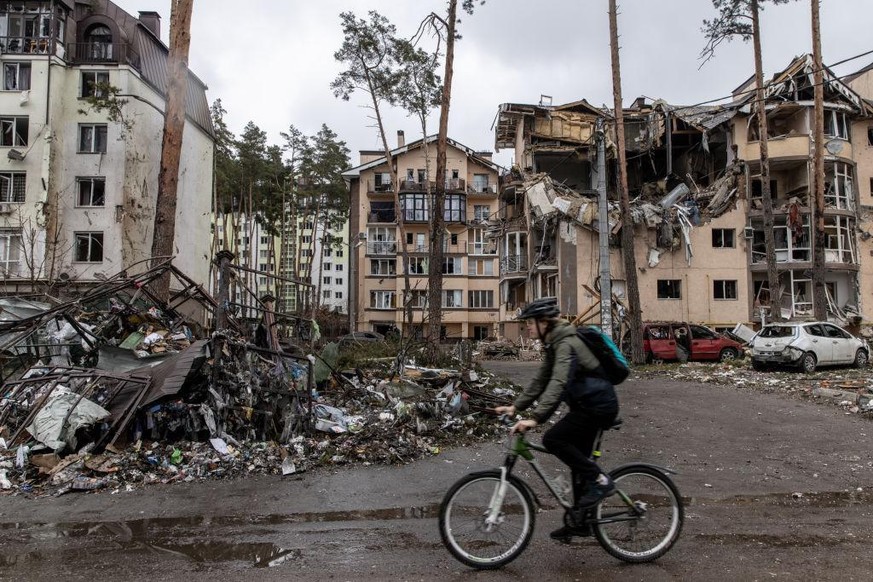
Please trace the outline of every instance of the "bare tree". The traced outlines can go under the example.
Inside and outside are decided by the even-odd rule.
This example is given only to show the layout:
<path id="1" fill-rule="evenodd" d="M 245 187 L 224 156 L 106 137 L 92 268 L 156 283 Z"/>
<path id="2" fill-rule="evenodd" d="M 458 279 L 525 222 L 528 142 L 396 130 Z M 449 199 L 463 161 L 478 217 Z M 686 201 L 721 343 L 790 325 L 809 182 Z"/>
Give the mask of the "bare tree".
<path id="1" fill-rule="evenodd" d="M 616 0 L 609 0 L 610 45 L 611 49 L 612 74 L 617 155 L 616 173 L 622 216 L 621 238 L 630 323 L 629 327 L 632 361 L 637 364 L 644 363 L 645 358 L 643 351 L 642 320 L 635 253 L 634 228 L 631 212 L 627 182 L 626 151 L 622 98 L 621 76 L 618 40 L 617 13 Z M 599 228 L 608 228 L 608 224 L 601 224 Z"/>
<path id="2" fill-rule="evenodd" d="M 188 57 L 190 42 L 190 28 L 193 0 L 173 0 L 171 5 L 170 45 L 167 66 L 168 74 L 167 101 L 162 146 L 158 191 L 155 210 L 155 219 L 152 252 L 154 258 L 174 255 L 175 220 L 177 201 L 177 189 L 185 116 L 185 106 L 188 77 Z M 169 297 L 170 271 L 152 283 L 152 290 L 157 297 L 167 301 Z"/>
<path id="3" fill-rule="evenodd" d="M 707 42 L 700 56 L 704 64 L 714 56 L 715 49 L 723 42 L 738 37 L 745 41 L 752 40 L 753 44 L 755 67 L 755 91 L 754 110 L 758 125 L 758 133 L 760 149 L 761 182 L 767 274 L 771 309 L 771 318 L 777 321 L 781 321 L 781 291 L 776 263 L 775 248 L 773 202 L 770 184 L 770 170 L 768 152 L 768 136 L 762 62 L 759 15 L 764 3 L 783 4 L 791 0 L 711 0 L 719 13 L 715 19 L 703 21 L 703 30 Z"/>

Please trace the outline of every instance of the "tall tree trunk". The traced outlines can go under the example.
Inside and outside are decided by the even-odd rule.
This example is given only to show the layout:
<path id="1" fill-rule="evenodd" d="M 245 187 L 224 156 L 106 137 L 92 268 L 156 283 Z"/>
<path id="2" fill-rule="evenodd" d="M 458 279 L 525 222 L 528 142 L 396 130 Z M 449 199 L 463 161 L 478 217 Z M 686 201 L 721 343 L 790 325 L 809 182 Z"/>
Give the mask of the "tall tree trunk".
<path id="1" fill-rule="evenodd" d="M 642 344 L 642 320 L 635 254 L 634 235 L 634 228 L 631 211 L 627 183 L 625 138 L 623 116 L 620 63 L 618 39 L 616 0 L 609 0 L 610 43 L 611 49 L 612 73 L 616 127 L 617 162 L 616 168 L 622 215 L 621 241 L 628 301 L 630 341 L 632 361 L 637 364 L 645 363 Z M 600 228 L 608 228 L 608 225 L 601 225 Z"/>
<path id="2" fill-rule="evenodd" d="M 179 168 L 185 117 L 185 106 L 188 76 L 188 59 L 190 40 L 190 28 L 193 0 L 173 0 L 171 7 L 170 44 L 167 66 L 168 75 L 166 111 L 162 143 L 162 148 L 155 216 L 154 232 L 151 257 L 173 256 L 175 247 L 174 242 Z M 159 298 L 165 301 L 169 299 L 170 272 L 166 272 L 163 276 L 152 283 L 152 291 Z"/>
<path id="3" fill-rule="evenodd" d="M 813 250 L 813 302 L 815 318 L 820 321 L 827 320 L 827 300 L 825 282 L 825 236 L 824 213 L 825 209 L 824 190 L 824 94 L 819 11 L 819 0 L 811 0 L 814 73 L 814 158 L 813 169 L 814 197 L 815 203 L 810 205 L 813 209 L 814 223 Z"/>
<path id="4" fill-rule="evenodd" d="M 450 0 L 447 20 L 446 51 L 443 88 L 441 98 L 440 115 L 437 145 L 436 176 L 435 190 L 433 199 L 430 243 L 431 257 L 428 273 L 428 333 L 431 362 L 436 360 L 442 322 L 443 266 L 445 233 L 444 214 L 447 161 L 447 134 L 452 84 L 455 35 L 457 16 L 457 0 Z"/>
<path id="5" fill-rule="evenodd" d="M 773 201 L 770 186 L 770 174 L 768 150 L 768 134 L 764 88 L 759 19 L 759 5 L 758 0 L 751 0 L 756 91 L 756 105 L 755 109 L 757 117 L 760 149 L 761 183 L 763 206 L 764 229 L 768 284 L 770 294 L 771 320 L 782 321 L 781 308 L 781 293 L 777 268 L 775 250 Z"/>

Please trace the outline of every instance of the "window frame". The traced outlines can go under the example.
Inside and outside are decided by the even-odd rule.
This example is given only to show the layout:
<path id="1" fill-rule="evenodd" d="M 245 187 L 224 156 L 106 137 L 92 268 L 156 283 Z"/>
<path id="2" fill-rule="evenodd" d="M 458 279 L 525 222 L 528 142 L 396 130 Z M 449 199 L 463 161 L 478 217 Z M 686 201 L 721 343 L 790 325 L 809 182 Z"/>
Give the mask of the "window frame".
<path id="1" fill-rule="evenodd" d="M 27 147 L 29 140 L 29 116 L 24 116 L 5 115 L 0 117 L 0 147 Z M 11 131 L 11 139 L 7 141 L 7 134 Z"/>
<path id="2" fill-rule="evenodd" d="M 494 309 L 494 290 L 468 290 L 468 305 L 469 309 Z"/>
<path id="3" fill-rule="evenodd" d="M 98 89 L 99 84 L 109 85 L 110 79 L 108 70 L 82 70 L 80 76 L 80 82 L 79 99 L 86 99 L 90 97 L 101 98 L 105 96 L 102 90 Z M 87 80 L 85 76 L 94 76 L 93 80 Z"/>
<path id="4" fill-rule="evenodd" d="M 738 301 L 738 280 L 713 280 L 713 289 L 712 296 L 714 301 Z"/>
<path id="5" fill-rule="evenodd" d="M 100 231 L 76 231 L 74 234 L 74 263 L 82 263 L 97 264 L 103 262 L 105 258 L 105 239 L 104 232 Z M 82 258 L 81 249 L 82 251 L 81 243 L 86 239 L 88 240 L 87 251 L 85 254 L 88 258 Z M 95 248 L 99 248 L 99 260 L 91 256 L 95 253 Z"/>
<path id="6" fill-rule="evenodd" d="M 0 203 L 12 203 L 19 204 L 26 202 L 26 172 L 8 171 L 4 171 L 0 173 Z M 21 200 L 14 199 L 16 192 L 16 184 L 20 177 L 21 183 Z M 9 179 L 8 188 L 4 189 L 2 185 L 4 179 Z"/>
<path id="7" fill-rule="evenodd" d="M 106 181 L 105 177 L 96 176 L 94 177 L 76 177 L 76 202 L 75 207 L 80 208 L 102 208 L 106 206 Z M 95 190 L 94 185 L 98 183 L 102 184 L 102 204 L 94 204 Z M 88 204 L 83 203 L 83 194 L 82 187 L 86 184 L 90 184 L 90 190 L 89 194 L 92 202 Z"/>
<path id="8" fill-rule="evenodd" d="M 736 229 L 720 228 L 712 228 L 712 248 L 729 249 L 736 248 Z M 726 234 L 729 234 L 730 244 L 725 243 Z"/>
<path id="9" fill-rule="evenodd" d="M 106 154 L 108 149 L 108 124 L 102 123 L 80 123 L 78 126 L 77 138 L 77 154 Z M 89 129 L 91 133 L 90 142 L 90 148 L 83 148 L 84 142 L 84 132 Z M 103 150 L 99 149 L 100 145 L 99 137 L 102 132 L 103 138 L 102 144 Z"/>
<path id="10" fill-rule="evenodd" d="M 3 82 L 2 91 L 18 92 L 31 90 L 32 70 L 32 66 L 30 62 L 14 61 L 16 62 L 3 62 Z M 7 72 L 8 69 L 14 67 L 15 70 L 14 79 L 16 87 L 7 87 L 7 81 L 11 79 Z M 23 69 L 27 71 L 26 78 L 26 83 L 22 82 L 23 78 L 22 73 Z M 27 84 L 26 88 L 21 86 Z"/>
<path id="11" fill-rule="evenodd" d="M 682 300 L 682 279 L 657 279 L 657 300 Z"/>
<path id="12" fill-rule="evenodd" d="M 9 228 L 0 228 L 0 268 L 3 274 L 7 277 L 14 275 L 17 276 L 21 274 L 22 259 L 23 251 L 23 237 L 21 229 Z M 12 264 L 16 267 L 14 269 L 10 268 Z M 17 258 L 11 258 L 14 254 Z"/>

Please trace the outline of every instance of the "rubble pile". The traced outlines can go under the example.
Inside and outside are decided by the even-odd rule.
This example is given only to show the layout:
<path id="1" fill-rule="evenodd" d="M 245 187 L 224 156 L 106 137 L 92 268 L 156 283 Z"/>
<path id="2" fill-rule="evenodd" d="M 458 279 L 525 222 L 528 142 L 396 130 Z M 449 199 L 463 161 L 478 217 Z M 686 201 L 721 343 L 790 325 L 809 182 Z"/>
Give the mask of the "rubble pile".
<path id="1" fill-rule="evenodd" d="M 324 465 L 404 463 L 440 452 L 442 447 L 494 437 L 501 429 L 478 413 L 482 409 L 512 402 L 514 389 L 481 372 L 408 368 L 403 379 L 387 380 L 359 370 L 350 378 L 328 381 L 312 400 L 313 431 L 306 434 L 286 435 L 285 439 L 236 438 L 228 433 L 257 437 L 269 418 L 263 401 L 250 401 L 251 406 L 242 406 L 242 394 L 249 393 L 252 384 L 240 384 L 240 389 L 226 402 L 230 421 L 220 437 L 210 436 L 209 406 L 176 398 L 144 409 L 140 422 L 132 429 L 137 440 L 128 447 L 108 447 L 98 454 L 95 442 L 56 441 L 42 442 L 35 438 L 7 449 L 5 441 L 0 441 L 0 487 L 8 492 L 39 496 L 100 489 L 129 491 L 143 485 L 267 474 L 291 474 Z M 224 372 L 268 382 L 277 374 L 275 367 L 253 374 L 253 369 L 241 367 Z M 106 417 L 98 413 L 92 420 L 98 422 Z M 290 374 L 300 374 L 300 370 L 292 367 Z"/>
<path id="2" fill-rule="evenodd" d="M 779 394 L 841 407 L 848 413 L 873 413 L 873 381 L 867 369 L 844 368 L 823 369 L 810 374 L 803 374 L 796 371 L 755 371 L 745 363 L 717 364 L 711 363 L 690 362 L 683 364 L 656 364 L 634 369 L 634 375 L 639 378 L 664 378 L 673 381 L 684 381 L 720 385 L 727 385 L 759 392 Z"/>

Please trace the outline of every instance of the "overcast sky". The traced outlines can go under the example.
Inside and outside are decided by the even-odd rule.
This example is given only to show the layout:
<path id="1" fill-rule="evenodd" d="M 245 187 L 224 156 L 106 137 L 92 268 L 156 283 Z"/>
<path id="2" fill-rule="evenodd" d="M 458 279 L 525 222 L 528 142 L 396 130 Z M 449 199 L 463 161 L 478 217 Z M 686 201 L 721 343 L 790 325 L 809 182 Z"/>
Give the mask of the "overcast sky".
<path id="1" fill-rule="evenodd" d="M 249 120 L 267 132 L 271 143 L 282 143 L 279 134 L 292 124 L 311 136 L 325 123 L 346 141 L 356 165 L 358 149 L 381 149 L 381 142 L 367 115 L 363 93 L 346 102 L 333 97 L 329 85 L 341 69 L 332 56 L 342 43 L 339 13 L 350 10 L 365 18 L 367 10 L 377 10 L 393 22 L 401 34 L 411 35 L 427 12 L 445 10 L 445 0 L 194 0 L 189 66 L 209 86 L 208 100 L 222 99 L 230 129 L 238 135 Z M 499 104 L 506 102 L 536 103 L 544 93 L 558 104 L 585 98 L 594 105 L 612 104 L 607 0 L 489 0 L 471 16 L 463 14 L 460 29 L 463 39 L 457 44 L 449 128 L 449 136 L 476 150 L 494 150 L 493 123 Z M 711 61 L 699 69 L 698 54 L 705 43 L 700 29 L 702 19 L 715 15 L 710 0 L 619 0 L 619 26 L 624 105 L 641 95 L 678 104 L 690 104 L 726 96 L 754 72 L 751 44 L 736 40 L 721 47 Z M 823 59 L 828 65 L 873 49 L 873 0 L 821 0 Z M 795 55 L 811 52 L 810 0 L 800 0 L 787 5 L 767 6 L 762 16 L 764 77 L 785 67 Z M 113 0 L 134 16 L 143 9 L 161 13 L 163 41 L 167 44 L 170 20 L 170 0 Z M 394 147 L 397 129 L 404 129 L 408 141 L 420 137 L 417 121 L 396 110 L 385 114 L 390 146 Z M 873 62 L 872 54 L 834 69 L 838 75 L 847 74 Z M 501 152 L 494 160 L 503 165 L 511 164 L 511 152 Z M 428 126 L 436 133 L 438 116 L 434 114 Z"/>

